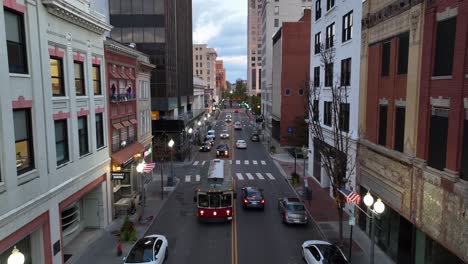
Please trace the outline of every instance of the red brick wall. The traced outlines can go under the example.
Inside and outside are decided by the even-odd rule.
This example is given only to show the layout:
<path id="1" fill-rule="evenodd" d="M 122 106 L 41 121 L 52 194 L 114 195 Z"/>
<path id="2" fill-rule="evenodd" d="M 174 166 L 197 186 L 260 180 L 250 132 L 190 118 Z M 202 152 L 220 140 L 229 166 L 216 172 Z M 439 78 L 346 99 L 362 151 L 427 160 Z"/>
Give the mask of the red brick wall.
<path id="1" fill-rule="evenodd" d="M 303 22 L 283 23 L 282 34 L 282 62 L 281 85 L 281 129 L 280 133 L 281 137 L 280 144 L 292 145 L 296 145 L 294 138 L 288 137 L 287 131 L 288 127 L 297 127 L 296 118 L 304 118 L 305 108 L 305 95 L 299 95 L 299 89 L 305 89 L 304 82 L 310 73 L 310 15 L 306 15 Z M 285 96 L 286 88 L 291 90 L 291 96 Z"/>
<path id="2" fill-rule="evenodd" d="M 426 160 L 428 156 L 429 136 L 431 110 L 430 97 L 439 97 L 450 98 L 449 122 L 448 133 L 448 144 L 446 163 L 446 168 L 455 171 L 459 171 L 461 159 L 461 152 L 463 128 L 463 97 L 468 95 L 468 79 L 464 78 L 465 71 L 467 73 L 468 55 L 467 50 L 468 6 L 468 2 L 464 1 L 450 0 L 440 0 L 428 8 L 425 13 L 425 21 L 424 25 L 422 66 L 421 77 L 420 102 L 418 132 L 417 155 L 420 158 Z M 436 13 L 445 11 L 449 7 L 458 7 L 455 47 L 454 54 L 452 76 L 450 79 L 440 80 L 431 80 L 434 64 L 434 57 L 437 26 Z"/>
<path id="3" fill-rule="evenodd" d="M 387 121 L 387 133 L 386 146 L 393 149 L 395 120 L 395 100 L 406 100 L 406 93 L 407 75 L 397 75 L 398 55 L 398 36 L 395 36 L 390 39 L 369 46 L 368 57 L 368 76 L 367 99 L 366 126 L 366 131 L 365 135 L 366 139 L 374 143 L 378 143 L 379 114 L 380 110 L 379 105 L 379 100 L 384 98 L 388 100 Z M 382 51 L 383 43 L 390 41 L 390 61 L 389 76 L 381 76 Z"/>

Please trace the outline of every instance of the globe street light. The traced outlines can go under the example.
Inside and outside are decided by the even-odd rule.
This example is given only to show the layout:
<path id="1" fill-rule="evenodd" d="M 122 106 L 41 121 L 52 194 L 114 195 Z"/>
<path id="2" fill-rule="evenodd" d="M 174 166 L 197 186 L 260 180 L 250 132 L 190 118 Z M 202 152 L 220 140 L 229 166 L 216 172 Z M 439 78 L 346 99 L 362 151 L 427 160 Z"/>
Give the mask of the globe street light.
<path id="1" fill-rule="evenodd" d="M 368 191 L 367 193 L 364 197 L 364 203 L 369 209 L 369 210 L 372 214 L 373 215 L 369 217 L 371 221 L 371 246 L 370 263 L 373 264 L 374 262 L 374 255 L 375 235 L 375 222 L 374 218 L 378 217 L 379 214 L 383 213 L 385 209 L 385 205 L 384 204 L 379 197 L 374 204 L 374 198 Z"/>
<path id="2" fill-rule="evenodd" d="M 191 133 L 193 133 L 193 129 L 191 128 L 189 128 L 188 132 L 190 136 L 188 137 L 190 137 L 189 142 L 189 162 L 191 159 L 192 145 L 193 137 L 192 139 L 193 134 Z"/>
<path id="3" fill-rule="evenodd" d="M 25 258 L 23 254 L 14 246 L 14 248 L 12 251 L 11 255 L 8 257 L 7 264 L 22 264 L 25 262 Z"/>
<path id="4" fill-rule="evenodd" d="M 170 150 L 171 164 L 171 171 L 170 180 L 168 180 L 168 185 L 171 186 L 173 185 L 173 156 L 172 158 L 173 154 L 173 147 L 175 143 L 172 138 L 168 143 L 169 148 L 170 146 L 171 152 Z"/>
<path id="5" fill-rule="evenodd" d="M 142 212 L 141 216 L 144 216 L 144 212 L 146 203 L 146 197 L 144 184 L 143 175 L 145 164 L 143 161 L 136 166 L 136 170 L 140 175 L 141 186 L 142 192 Z M 144 223 L 146 223 L 146 219 L 142 217 L 139 220 L 139 222 L 143 224 Z"/>
<path id="6" fill-rule="evenodd" d="M 198 121 L 197 125 L 200 126 L 201 126 L 201 121 Z"/>

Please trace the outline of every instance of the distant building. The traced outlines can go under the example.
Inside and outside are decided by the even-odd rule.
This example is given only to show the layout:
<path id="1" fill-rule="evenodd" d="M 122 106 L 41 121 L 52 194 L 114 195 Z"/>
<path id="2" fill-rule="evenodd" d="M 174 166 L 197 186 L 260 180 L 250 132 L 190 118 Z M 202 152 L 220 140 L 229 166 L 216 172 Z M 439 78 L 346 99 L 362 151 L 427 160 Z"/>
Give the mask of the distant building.
<path id="1" fill-rule="evenodd" d="M 226 72 L 223 64 L 223 60 L 216 60 L 216 86 L 217 94 L 221 97 L 226 88 Z"/>
<path id="2" fill-rule="evenodd" d="M 194 81 L 193 79 L 194 85 L 194 98 L 193 109 L 198 109 L 198 110 L 202 109 L 207 111 L 209 110 L 208 101 L 206 98 L 206 94 L 207 90 L 206 86 L 206 82 L 202 79 L 200 77 L 194 76 Z M 211 99 L 211 94 L 209 94 L 209 95 Z"/>
<path id="3" fill-rule="evenodd" d="M 278 141 L 281 145 L 299 146 L 300 139 L 297 130 L 304 129 L 303 136 L 306 143 L 308 140 L 308 126 L 299 127 L 300 122 L 304 122 L 304 112 L 307 112 L 307 101 L 305 97 L 308 93 L 306 92 L 307 87 L 305 83 L 310 67 L 310 53 L 311 15 L 310 10 L 305 10 L 303 17 L 297 22 L 283 22 L 282 27 L 277 31 L 273 37 L 273 54 L 272 58 L 273 68 L 272 93 L 273 106 L 271 115 L 273 119 L 272 132 L 272 137 Z"/>
<path id="4" fill-rule="evenodd" d="M 261 90 L 261 86 L 262 56 L 261 58 L 262 50 L 262 0 L 248 0 L 248 22 L 247 35 L 248 33 L 247 42 L 247 59 L 248 63 L 247 76 L 247 91 L 249 95 L 255 95 L 260 94 Z"/>
<path id="5" fill-rule="evenodd" d="M 207 89 L 213 89 L 213 100 L 218 101 L 219 94 L 216 88 L 216 62 L 217 54 L 215 49 L 207 47 L 207 44 L 193 44 L 193 75 L 201 78 L 206 81 Z"/>

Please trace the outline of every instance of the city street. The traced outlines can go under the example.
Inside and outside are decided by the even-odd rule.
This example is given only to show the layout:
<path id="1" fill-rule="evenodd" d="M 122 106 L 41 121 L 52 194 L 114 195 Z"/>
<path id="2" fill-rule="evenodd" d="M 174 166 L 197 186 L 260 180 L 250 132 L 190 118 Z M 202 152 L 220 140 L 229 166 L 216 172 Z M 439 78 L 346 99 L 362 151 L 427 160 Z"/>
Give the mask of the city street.
<path id="1" fill-rule="evenodd" d="M 216 263 L 286 263 L 290 264 L 302 263 L 300 246 L 304 240 L 319 239 L 318 231 L 313 223 L 303 226 L 286 226 L 282 224 L 277 206 L 277 199 L 284 196 L 294 196 L 294 193 L 260 142 L 251 142 L 250 137 L 254 130 L 247 115 L 242 109 L 236 114 L 233 109 L 227 109 L 220 114 L 215 126 L 216 136 L 214 147 L 210 152 L 199 152 L 193 162 L 187 164 L 174 167 L 175 176 L 180 180 L 178 187 L 162 209 L 156 220 L 146 234 L 164 234 L 169 239 L 169 257 L 166 263 L 201 263 L 205 264 Z M 196 214 L 196 207 L 193 201 L 194 192 L 202 165 L 216 157 L 216 145 L 226 142 L 230 148 L 230 156 L 224 160 L 230 163 L 238 196 L 235 205 L 235 216 L 232 223 L 199 223 Z M 256 210 L 244 210 L 241 206 L 241 188 L 246 186 L 256 186 L 263 189 L 266 200 L 266 206 L 264 211 Z M 235 143 L 236 139 L 245 139 L 248 145 L 248 149 L 235 149 Z M 230 135 L 229 139 L 220 140 L 219 135 L 223 129 L 227 129 Z M 233 124 L 239 120 L 242 124 L 242 130 L 234 130 Z M 227 113 L 232 113 L 232 123 L 223 122 Z"/>

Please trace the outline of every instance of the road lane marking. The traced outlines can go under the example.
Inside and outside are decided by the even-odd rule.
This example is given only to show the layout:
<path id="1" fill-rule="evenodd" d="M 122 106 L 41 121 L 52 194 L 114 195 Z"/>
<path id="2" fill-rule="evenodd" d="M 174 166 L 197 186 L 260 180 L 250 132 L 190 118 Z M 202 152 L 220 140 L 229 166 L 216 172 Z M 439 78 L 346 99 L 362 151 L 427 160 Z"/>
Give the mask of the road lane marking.
<path id="1" fill-rule="evenodd" d="M 229 161 L 232 166 L 233 161 L 231 160 L 229 160 Z"/>
<path id="2" fill-rule="evenodd" d="M 273 175 L 270 173 L 266 173 L 267 177 L 271 179 L 271 180 L 275 180 L 275 176 L 274 178 Z"/>
<path id="3" fill-rule="evenodd" d="M 262 165 L 266 165 L 266 163 L 263 159 L 261 162 Z"/>
<path id="4" fill-rule="evenodd" d="M 197 182 L 200 181 L 200 175 L 197 174 L 196 176 L 196 180 Z"/>
<path id="5" fill-rule="evenodd" d="M 258 165 L 258 162 L 255 160 L 253 160 L 253 164 L 256 165 Z"/>
<path id="6" fill-rule="evenodd" d="M 185 182 L 190 182 L 191 178 L 191 175 L 186 175 L 185 178 Z"/>
<path id="7" fill-rule="evenodd" d="M 195 161 L 193 164 L 193 166 L 194 166 L 198 165 L 199 161 Z"/>
<path id="8" fill-rule="evenodd" d="M 244 179 L 241 173 L 236 173 L 236 175 L 238 179 L 239 180 L 243 180 Z"/>
<path id="9" fill-rule="evenodd" d="M 240 165 L 240 160 L 236 160 L 236 165 Z"/>
<path id="10" fill-rule="evenodd" d="M 201 165 L 205 165 L 206 161 L 203 161 Z"/>
<path id="11" fill-rule="evenodd" d="M 262 175 L 261 173 L 256 173 L 257 177 L 261 180 L 264 180 L 265 179 Z"/>
<path id="12" fill-rule="evenodd" d="M 254 180 L 254 178 L 252 174 L 250 173 L 246 173 L 247 178 L 250 180 Z"/>
<path id="13" fill-rule="evenodd" d="M 245 165 L 249 165 L 249 160 L 245 160 L 244 163 Z"/>

